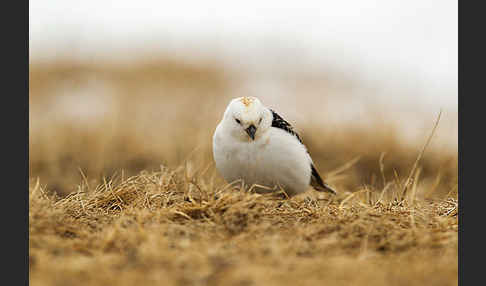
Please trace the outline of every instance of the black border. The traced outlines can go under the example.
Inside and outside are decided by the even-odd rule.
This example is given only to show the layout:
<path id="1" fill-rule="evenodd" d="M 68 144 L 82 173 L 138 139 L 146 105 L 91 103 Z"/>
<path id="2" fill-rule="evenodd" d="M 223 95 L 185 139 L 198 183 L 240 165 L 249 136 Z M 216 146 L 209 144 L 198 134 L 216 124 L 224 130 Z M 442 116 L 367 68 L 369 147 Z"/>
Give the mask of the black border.
<path id="1" fill-rule="evenodd" d="M 1 116 L 3 152 L 2 161 L 3 168 L 2 175 L 4 184 L 2 190 L 2 198 L 3 202 L 0 215 L 3 220 L 2 235 L 3 257 L 5 261 L 2 280 L 4 284 L 29 285 L 29 267 L 28 263 L 29 235 L 29 202 L 28 198 L 29 180 L 29 166 L 28 162 L 29 144 L 29 44 L 29 1 L 13 1 L 3 3 L 0 15 L 0 25 L 2 32 L 1 55 L 3 59 L 2 64 L 2 86 L 1 90 L 2 108 Z"/>
<path id="2" fill-rule="evenodd" d="M 479 20 L 484 19 L 484 11 L 480 5 L 474 7 L 468 6 L 474 2 L 458 1 L 459 24 L 458 37 L 458 115 L 458 174 L 459 224 L 458 237 L 459 241 L 458 272 L 459 285 L 478 285 L 483 284 L 484 260 L 484 240 L 483 234 L 485 201 L 480 197 L 484 192 L 485 183 L 482 177 L 484 170 L 484 160 L 481 154 L 486 145 L 486 141 L 483 139 L 485 106 L 480 100 L 484 96 L 484 86 L 479 84 L 484 82 L 484 69 L 485 63 L 483 54 L 486 49 L 484 37 L 484 22 Z M 466 132 L 473 134 L 470 139 L 466 139 Z M 471 158 L 476 159 L 476 162 L 472 162 Z M 474 105 L 474 99 L 479 101 Z M 468 37 L 470 42 L 465 42 Z M 466 73 L 467 64 L 469 68 Z"/>

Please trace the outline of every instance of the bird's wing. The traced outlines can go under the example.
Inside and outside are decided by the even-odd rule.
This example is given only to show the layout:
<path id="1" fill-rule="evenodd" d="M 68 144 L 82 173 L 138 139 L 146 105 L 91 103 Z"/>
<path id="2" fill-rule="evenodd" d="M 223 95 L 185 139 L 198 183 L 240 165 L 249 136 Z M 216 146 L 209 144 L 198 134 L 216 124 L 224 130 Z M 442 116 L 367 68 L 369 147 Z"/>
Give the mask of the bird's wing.
<path id="1" fill-rule="evenodd" d="M 270 126 L 282 129 L 291 134 L 295 136 L 299 141 L 299 142 L 303 144 L 302 140 L 301 139 L 298 134 L 294 131 L 292 126 L 274 111 L 275 110 L 270 109 L 270 110 L 272 113 L 273 116 L 272 125 Z"/>
<path id="2" fill-rule="evenodd" d="M 271 127 L 279 128 L 289 133 L 297 138 L 302 145 L 303 143 L 297 132 L 295 132 L 292 126 L 274 111 L 275 110 L 270 109 L 271 113 L 272 111 L 273 118 Z M 336 194 L 336 191 L 325 183 L 320 176 L 312 162 L 311 163 L 311 169 L 312 171 L 311 176 L 311 180 L 310 185 L 318 191 L 324 191 Z"/>

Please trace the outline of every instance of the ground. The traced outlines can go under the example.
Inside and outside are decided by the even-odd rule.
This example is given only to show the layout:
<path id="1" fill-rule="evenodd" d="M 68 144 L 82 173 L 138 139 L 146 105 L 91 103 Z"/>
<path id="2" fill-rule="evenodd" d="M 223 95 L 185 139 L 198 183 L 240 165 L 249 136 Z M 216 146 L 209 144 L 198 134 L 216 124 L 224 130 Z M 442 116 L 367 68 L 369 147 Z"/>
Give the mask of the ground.
<path id="1" fill-rule="evenodd" d="M 30 66 L 30 94 L 29 164 L 30 170 L 29 206 L 29 269 L 31 285 L 371 285 L 458 285 L 457 151 L 440 148 L 440 137 L 436 137 L 422 154 L 420 150 L 435 122 L 425 122 L 426 131 L 421 142 L 405 142 L 400 135 L 400 129 L 382 121 L 372 129 L 330 126 L 317 123 L 296 126 L 318 169 L 326 181 L 338 189 L 336 196 L 311 190 L 295 197 L 254 194 L 223 181 L 215 169 L 211 153 L 211 136 L 227 102 L 228 81 L 218 68 L 185 65 L 164 61 L 150 64 L 144 63 L 132 66 L 84 65 L 65 63 Z M 420 153 L 420 161 L 413 167 Z"/>

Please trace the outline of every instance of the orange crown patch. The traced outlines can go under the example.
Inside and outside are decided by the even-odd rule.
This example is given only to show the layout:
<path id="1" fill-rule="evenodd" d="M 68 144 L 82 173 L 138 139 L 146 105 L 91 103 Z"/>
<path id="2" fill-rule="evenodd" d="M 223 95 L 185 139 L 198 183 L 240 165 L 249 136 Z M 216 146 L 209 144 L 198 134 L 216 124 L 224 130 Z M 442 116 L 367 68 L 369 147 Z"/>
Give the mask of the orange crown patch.
<path id="1" fill-rule="evenodd" d="M 240 101 L 247 107 L 254 101 L 254 98 L 250 97 L 243 97 Z"/>

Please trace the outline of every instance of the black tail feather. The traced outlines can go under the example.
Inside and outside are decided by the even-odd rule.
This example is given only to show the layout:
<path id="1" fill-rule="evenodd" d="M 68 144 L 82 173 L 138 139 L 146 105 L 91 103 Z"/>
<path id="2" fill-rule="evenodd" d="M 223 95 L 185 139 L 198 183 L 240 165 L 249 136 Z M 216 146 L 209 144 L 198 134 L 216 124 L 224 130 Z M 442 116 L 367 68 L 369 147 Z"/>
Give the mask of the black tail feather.
<path id="1" fill-rule="evenodd" d="M 323 191 L 331 193 L 335 195 L 337 192 L 331 187 L 324 182 L 315 168 L 313 164 L 311 164 L 312 173 L 311 176 L 311 180 L 310 185 L 316 189 L 318 191 Z"/>

